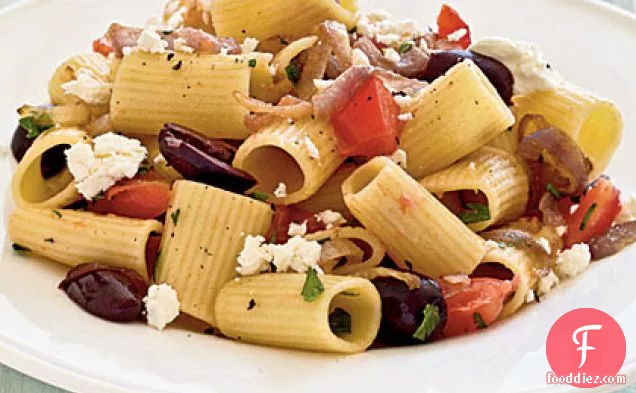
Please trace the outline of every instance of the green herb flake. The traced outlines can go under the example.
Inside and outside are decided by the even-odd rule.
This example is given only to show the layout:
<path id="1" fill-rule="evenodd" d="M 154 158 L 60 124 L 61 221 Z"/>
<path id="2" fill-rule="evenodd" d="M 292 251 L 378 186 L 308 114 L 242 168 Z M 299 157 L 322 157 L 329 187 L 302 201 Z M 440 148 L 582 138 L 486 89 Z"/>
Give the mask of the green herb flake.
<path id="1" fill-rule="evenodd" d="M 177 226 L 181 211 L 180 212 L 180 208 L 178 208 L 171 214 L 171 218 L 174 224 L 174 226 Z"/>
<path id="2" fill-rule="evenodd" d="M 325 290 L 324 286 L 320 280 L 318 274 L 316 270 L 311 267 L 307 272 L 305 283 L 304 283 L 301 294 L 306 302 L 312 302 L 318 298 Z"/>
<path id="3" fill-rule="evenodd" d="M 263 202 L 267 202 L 270 198 L 270 197 L 271 196 L 266 193 L 259 192 L 255 192 L 248 195 L 249 197 Z"/>
<path id="4" fill-rule="evenodd" d="M 402 43 L 398 50 L 399 53 L 402 54 L 409 52 L 413 47 L 413 45 L 412 43 L 404 42 L 406 43 Z"/>
<path id="5" fill-rule="evenodd" d="M 423 342 L 426 341 L 439 325 L 441 319 L 438 307 L 430 304 L 427 304 L 424 309 L 423 313 L 424 317 L 421 324 L 415 332 L 412 337 Z"/>
<path id="6" fill-rule="evenodd" d="M 156 282 L 157 282 L 158 267 L 159 267 L 160 263 L 160 259 L 162 251 L 161 247 L 157 252 L 156 256 L 155 263 L 152 274 L 153 281 Z"/>
<path id="7" fill-rule="evenodd" d="M 285 68 L 285 69 L 288 79 L 293 83 L 297 83 L 300 78 L 300 70 L 297 63 L 293 61 Z"/>
<path id="8" fill-rule="evenodd" d="M 471 210 L 463 212 L 458 216 L 465 224 L 469 224 L 487 221 L 491 219 L 490 211 L 487 205 L 470 203 L 465 206 Z"/>
<path id="9" fill-rule="evenodd" d="M 269 243 L 272 244 L 276 244 L 277 242 L 277 233 L 275 230 L 271 237 Z"/>
<path id="10" fill-rule="evenodd" d="M 31 251 L 29 248 L 22 246 L 16 243 L 13 243 L 12 246 L 13 251 L 18 254 L 27 253 Z"/>
<path id="11" fill-rule="evenodd" d="M 351 316 L 348 312 L 341 308 L 337 308 L 329 314 L 329 323 L 331 330 L 335 334 L 344 334 L 351 333 L 352 329 Z"/>
<path id="12" fill-rule="evenodd" d="M 589 208 L 586 213 L 581 223 L 580 227 L 580 231 L 584 231 L 586 228 L 589 220 L 594 212 L 598 206 L 597 203 L 593 203 Z"/>
<path id="13" fill-rule="evenodd" d="M 548 183 L 546 186 L 546 190 L 556 199 L 560 199 L 561 197 L 561 193 L 556 189 L 552 183 Z"/>
<path id="14" fill-rule="evenodd" d="M 53 212 L 60 220 L 63 216 L 62 213 L 57 210 L 53 210 Z"/>
<path id="15" fill-rule="evenodd" d="M 46 112 L 42 111 L 38 109 L 31 109 L 27 115 L 23 117 L 19 120 L 19 125 L 27 131 L 27 139 L 34 139 L 38 137 L 41 133 L 51 128 L 55 125 L 50 115 Z"/>
<path id="16" fill-rule="evenodd" d="M 473 317 L 476 325 L 478 329 L 483 329 L 488 327 L 488 326 L 483 319 L 480 313 L 474 313 Z"/>
<path id="17" fill-rule="evenodd" d="M 255 59 L 250 59 L 248 62 L 249 67 L 254 68 L 255 68 L 257 64 L 257 60 Z"/>

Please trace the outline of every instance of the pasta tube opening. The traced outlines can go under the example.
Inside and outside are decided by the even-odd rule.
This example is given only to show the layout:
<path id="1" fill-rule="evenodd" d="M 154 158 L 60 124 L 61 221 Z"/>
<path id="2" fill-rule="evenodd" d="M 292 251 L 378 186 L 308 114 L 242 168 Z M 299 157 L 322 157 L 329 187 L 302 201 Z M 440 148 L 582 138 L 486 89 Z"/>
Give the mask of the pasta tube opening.
<path id="1" fill-rule="evenodd" d="M 256 191 L 264 192 L 270 194 L 282 183 L 286 185 L 286 193 L 290 194 L 294 193 L 302 188 L 305 182 L 305 176 L 303 171 L 295 159 L 291 155 L 281 148 L 274 146 L 262 146 L 251 151 L 242 163 L 242 169 L 250 174 L 257 179 L 259 183 L 255 188 Z"/>

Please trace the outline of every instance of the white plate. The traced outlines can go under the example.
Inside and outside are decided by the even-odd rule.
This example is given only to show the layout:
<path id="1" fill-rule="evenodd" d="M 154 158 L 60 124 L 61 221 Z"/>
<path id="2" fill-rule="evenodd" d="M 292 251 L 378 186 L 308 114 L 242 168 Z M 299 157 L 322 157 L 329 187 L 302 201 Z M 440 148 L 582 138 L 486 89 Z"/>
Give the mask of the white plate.
<path id="1" fill-rule="evenodd" d="M 5 238 L 6 213 L 13 207 L 5 191 L 10 179 L 8 160 L 0 161 L 0 207 L 0 240 L 3 254 L 0 258 L 0 362 L 56 385 L 80 392 L 252 392 L 396 391 L 439 392 L 548 392 L 569 391 L 567 387 L 547 386 L 544 381 L 549 367 L 545 354 L 545 340 L 552 323 L 565 312 L 578 307 L 597 307 L 616 317 L 627 335 L 628 355 L 624 369 L 631 383 L 636 383 L 636 303 L 634 287 L 636 248 L 595 265 L 581 278 L 566 284 L 542 304 L 531 306 L 512 319 L 476 335 L 422 347 L 375 351 L 348 357 L 295 352 L 251 346 L 173 328 L 161 333 L 141 325 L 120 325 L 104 322 L 79 310 L 56 287 L 66 269 L 53 263 L 13 255 Z M 543 47 L 556 68 L 577 83 L 615 100 L 625 114 L 627 129 L 625 140 L 609 172 L 628 193 L 636 192 L 633 171 L 636 159 L 629 151 L 636 146 L 636 50 L 636 19 L 605 6 L 580 0 L 454 0 L 477 36 L 495 34 L 535 41 Z M 24 3 L 0 14 L 0 52 L 3 56 L 0 103 L 0 142 L 8 142 L 16 121 L 14 109 L 25 102 L 36 103 L 45 102 L 47 81 L 55 66 L 67 57 L 88 48 L 92 39 L 101 35 L 112 20 L 141 24 L 150 13 L 159 13 L 159 0 L 41 0 Z M 439 1 L 360 0 L 364 8 L 382 6 L 399 17 L 414 17 L 424 25 L 434 21 Z"/>

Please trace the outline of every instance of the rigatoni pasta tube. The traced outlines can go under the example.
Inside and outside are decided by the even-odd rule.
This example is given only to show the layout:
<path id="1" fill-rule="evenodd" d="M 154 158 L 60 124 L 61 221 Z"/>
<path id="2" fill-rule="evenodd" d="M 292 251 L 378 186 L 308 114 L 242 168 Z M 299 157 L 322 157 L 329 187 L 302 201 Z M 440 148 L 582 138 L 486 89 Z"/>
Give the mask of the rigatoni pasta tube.
<path id="1" fill-rule="evenodd" d="M 43 167 L 42 162 L 52 162 L 58 165 L 59 161 L 66 162 L 64 150 L 77 143 L 91 143 L 91 139 L 83 131 L 73 128 L 69 128 L 46 132 L 36 139 L 31 148 L 26 153 L 13 176 L 12 185 L 13 198 L 18 206 L 45 207 L 57 208 L 67 206 L 81 199 L 80 195 L 75 186 L 74 178 L 65 166 L 57 173 L 52 176 L 48 173 L 46 180 L 43 174 Z"/>
<path id="2" fill-rule="evenodd" d="M 514 123 L 514 116 L 500 97 L 494 87 L 480 69 L 471 61 L 464 61 L 451 68 L 446 74 L 433 82 L 422 96 L 413 113 L 414 118 L 408 122 L 400 140 L 400 145 L 408 155 L 408 171 L 414 178 L 419 178 L 446 167 L 480 147 L 484 145 Z"/>
<path id="3" fill-rule="evenodd" d="M 460 161 L 445 169 L 421 179 L 419 183 L 432 193 L 436 195 L 462 190 L 480 192 L 487 196 L 490 219 L 484 221 L 468 224 L 468 227 L 476 231 L 481 231 L 491 226 L 513 220 L 521 216 L 524 212 L 527 204 L 529 191 L 528 176 L 516 157 L 504 151 L 490 147 L 482 147 Z"/>
<path id="4" fill-rule="evenodd" d="M 261 235 L 266 233 L 270 225 L 273 214 L 269 205 L 251 198 L 229 192 L 199 183 L 182 180 L 175 182 L 162 239 L 161 250 L 155 273 L 155 280 L 159 283 L 168 283 L 178 292 L 181 305 L 181 311 L 215 326 L 214 302 L 218 292 L 225 283 L 234 277 L 237 264 L 236 259 L 242 249 L 246 235 Z"/>
<path id="5" fill-rule="evenodd" d="M 622 137 L 623 123 L 621 114 L 615 104 L 586 92 L 577 87 L 571 85 L 556 89 L 533 92 L 526 95 L 513 97 L 513 101 L 515 105 L 514 110 L 518 123 L 527 114 L 540 114 L 552 125 L 568 133 L 578 144 L 587 157 L 593 162 L 592 178 L 602 174 L 620 143 Z"/>
<path id="6" fill-rule="evenodd" d="M 486 250 L 485 241 L 476 235 L 448 210 L 430 193 L 387 157 L 376 157 L 355 171 L 343 185 L 344 199 L 351 212 L 367 229 L 377 235 L 387 247 L 389 254 L 400 267 L 404 269 L 412 267 L 413 271 L 433 278 L 460 273 L 471 273 L 484 256 Z"/>
<path id="7" fill-rule="evenodd" d="M 281 183 L 285 185 L 286 192 L 278 195 L 276 203 L 288 205 L 308 199 L 322 186 L 344 161 L 344 157 L 339 154 L 336 148 L 333 127 L 327 122 L 321 120 L 307 119 L 302 121 L 293 122 L 282 120 L 257 132 L 249 137 L 238 149 L 233 164 L 237 168 L 249 173 L 259 181 L 258 185 L 252 190 L 272 194 L 278 188 Z"/>
<path id="8" fill-rule="evenodd" d="M 318 277 L 324 286 L 324 292 L 312 302 L 306 302 L 301 294 L 306 277 L 305 274 L 274 274 L 252 276 L 231 281 L 223 287 L 216 301 L 217 326 L 224 335 L 245 342 L 267 345 L 327 352 L 350 353 L 362 352 L 371 345 L 379 329 L 381 317 L 381 301 L 378 292 L 370 281 L 359 278 L 327 275 Z M 339 307 L 351 316 L 351 333 L 334 334 L 330 328 L 329 314 Z"/>
<path id="9" fill-rule="evenodd" d="M 111 103 L 111 120 L 114 128 L 125 133 L 158 135 L 165 122 L 173 122 L 193 129 L 209 137 L 218 138 L 245 139 L 249 134 L 244 124 L 244 117 L 249 112 L 236 102 L 232 95 L 235 90 L 247 95 L 249 91 L 251 69 L 246 58 L 234 56 L 185 54 L 178 52 L 169 57 L 165 54 L 151 54 L 137 51 L 123 58 L 114 82 Z"/>
<path id="10" fill-rule="evenodd" d="M 342 184 L 356 169 L 358 165 L 345 163 L 327 180 L 325 184 L 308 199 L 299 203 L 294 206 L 299 208 L 308 212 L 317 213 L 327 210 L 331 210 L 340 213 L 347 218 L 351 218 L 352 216 L 344 202 L 342 191 Z"/>
<path id="11" fill-rule="evenodd" d="M 114 215 L 103 216 L 88 212 L 60 209 L 24 208 L 18 207 L 9 216 L 8 233 L 11 241 L 29 249 L 34 253 L 72 267 L 85 263 L 95 262 L 134 270 L 144 277 L 148 277 L 146 262 L 146 246 L 151 233 L 161 234 L 162 224 L 155 220 L 142 220 L 113 216 Z"/>
<path id="12" fill-rule="evenodd" d="M 356 14 L 357 8 L 354 1 L 338 2 L 331 0 L 309 0 L 299 1 L 277 0 L 215 0 L 212 5 L 212 14 L 216 35 L 234 37 L 241 40 L 247 37 L 254 37 L 261 40 L 276 36 L 284 37 L 293 39 L 309 35 L 318 24 L 327 20 L 333 20 L 343 23 L 349 28 L 353 28 L 356 23 Z"/>

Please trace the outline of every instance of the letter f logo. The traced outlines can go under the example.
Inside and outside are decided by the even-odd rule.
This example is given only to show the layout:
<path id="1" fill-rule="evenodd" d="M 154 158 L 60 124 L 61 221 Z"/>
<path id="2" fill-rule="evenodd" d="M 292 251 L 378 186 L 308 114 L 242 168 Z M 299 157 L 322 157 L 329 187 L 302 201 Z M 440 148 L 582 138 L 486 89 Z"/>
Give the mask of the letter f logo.
<path id="1" fill-rule="evenodd" d="M 596 349 L 596 348 L 587 345 L 588 341 L 588 332 L 592 330 L 601 330 L 602 325 L 587 325 L 581 327 L 574 331 L 572 338 L 573 342 L 577 345 L 582 345 L 576 349 L 581 352 L 581 362 L 578 368 L 582 368 L 586 362 L 587 356 L 587 352 Z M 577 335 L 582 332 L 582 338 L 581 342 L 577 339 Z"/>

